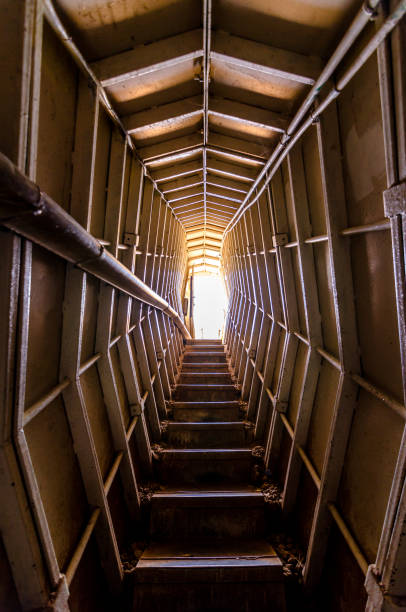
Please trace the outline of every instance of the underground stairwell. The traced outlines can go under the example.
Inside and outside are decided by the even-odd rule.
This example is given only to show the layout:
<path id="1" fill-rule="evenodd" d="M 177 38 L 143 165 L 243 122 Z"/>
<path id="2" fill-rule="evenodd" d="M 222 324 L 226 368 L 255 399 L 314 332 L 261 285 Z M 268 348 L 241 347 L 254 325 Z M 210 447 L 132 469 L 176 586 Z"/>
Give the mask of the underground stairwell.
<path id="1" fill-rule="evenodd" d="M 239 392 L 234 384 L 229 370 L 224 347 L 219 341 L 203 340 L 189 340 L 186 345 L 180 374 L 170 407 L 170 420 L 166 423 L 165 442 L 156 467 L 160 489 L 152 496 L 150 511 L 150 543 L 143 553 L 132 575 L 134 586 L 133 611 L 157 610 L 190 612 L 205 611 L 262 611 L 285 612 L 282 564 L 272 547 L 265 539 L 264 495 L 255 487 L 258 460 L 253 454 L 252 427 L 245 421 Z"/>

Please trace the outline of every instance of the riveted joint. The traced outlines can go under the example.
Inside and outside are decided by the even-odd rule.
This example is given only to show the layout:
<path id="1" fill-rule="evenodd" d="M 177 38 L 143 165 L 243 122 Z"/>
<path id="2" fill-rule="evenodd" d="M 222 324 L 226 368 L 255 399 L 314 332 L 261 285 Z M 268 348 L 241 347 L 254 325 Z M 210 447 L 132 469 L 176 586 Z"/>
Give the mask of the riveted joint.
<path id="1" fill-rule="evenodd" d="M 138 403 L 133 403 L 135 404 L 130 404 L 130 413 L 132 417 L 136 416 L 140 416 L 142 414 L 143 408 L 142 410 L 142 405 Z"/>
<path id="2" fill-rule="evenodd" d="M 365 0 L 362 8 L 363 10 L 368 16 L 370 20 L 374 20 L 376 19 L 378 15 L 378 11 L 375 7 L 371 7 L 369 1 L 370 0 Z"/>
<path id="3" fill-rule="evenodd" d="M 288 235 L 285 233 L 279 233 L 274 235 L 273 234 L 272 239 L 273 247 L 278 247 L 286 245 L 288 242 Z"/>
<path id="4" fill-rule="evenodd" d="M 392 187 L 388 189 L 383 192 L 384 204 L 384 213 L 386 217 L 393 217 L 397 215 L 406 213 L 406 181 Z"/>
<path id="5" fill-rule="evenodd" d="M 140 236 L 139 235 L 134 233 L 126 232 L 124 235 L 124 244 L 129 246 L 133 246 L 137 247 L 139 244 L 139 240 Z"/>
<path id="6" fill-rule="evenodd" d="M 287 412 L 288 404 L 288 403 L 289 402 L 278 399 L 276 399 L 274 403 L 274 407 L 277 412 L 280 413 L 285 413 Z"/>

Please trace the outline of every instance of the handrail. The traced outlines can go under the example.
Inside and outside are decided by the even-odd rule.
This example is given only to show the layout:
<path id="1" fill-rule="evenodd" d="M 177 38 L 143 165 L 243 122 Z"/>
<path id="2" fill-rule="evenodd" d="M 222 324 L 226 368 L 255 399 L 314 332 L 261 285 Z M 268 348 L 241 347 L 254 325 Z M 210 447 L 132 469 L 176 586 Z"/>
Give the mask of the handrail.
<path id="1" fill-rule="evenodd" d="M 162 311 L 170 317 L 186 339 L 191 338 L 190 334 L 179 315 L 168 302 L 155 292 L 104 248 L 102 244 L 88 232 L 60 206 L 56 203 L 33 182 L 21 173 L 7 157 L 0 152 L 0 224 L 27 238 L 75 265 L 79 268 L 146 304 Z"/>

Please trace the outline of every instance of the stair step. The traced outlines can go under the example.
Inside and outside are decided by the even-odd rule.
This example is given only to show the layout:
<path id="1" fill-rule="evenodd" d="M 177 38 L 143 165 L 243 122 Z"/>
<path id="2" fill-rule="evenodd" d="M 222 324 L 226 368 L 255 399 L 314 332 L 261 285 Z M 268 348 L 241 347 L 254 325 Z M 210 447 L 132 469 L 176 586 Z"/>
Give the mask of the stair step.
<path id="1" fill-rule="evenodd" d="M 253 538 L 263 536 L 265 527 L 264 512 L 264 500 L 261 492 L 233 491 L 221 491 L 215 492 L 195 491 L 167 491 L 154 494 L 151 501 L 151 516 L 150 531 L 152 539 L 187 538 L 195 537 L 218 538 Z"/>
<path id="2" fill-rule="evenodd" d="M 209 385 L 218 384 L 233 384 L 230 372 L 185 372 L 182 370 L 178 383 L 179 384 L 205 384 Z"/>
<path id="3" fill-rule="evenodd" d="M 219 339 L 187 339 L 186 342 L 186 346 L 189 346 L 205 344 L 217 344 L 221 346 L 224 346 L 221 340 Z"/>
<path id="4" fill-rule="evenodd" d="M 207 361 L 213 363 L 227 363 L 226 358 L 225 352 L 215 351 L 217 352 L 209 351 L 205 352 L 199 351 L 188 351 L 184 353 L 183 359 L 183 363 L 198 362 L 202 362 Z"/>
<path id="5" fill-rule="evenodd" d="M 191 372 L 212 372 L 210 371 L 219 372 L 225 372 L 229 373 L 230 371 L 227 363 L 216 363 L 206 362 L 198 362 L 194 363 L 194 362 L 187 363 L 183 362 L 182 367 L 182 373 Z"/>
<path id="6" fill-rule="evenodd" d="M 160 482 L 169 484 L 187 484 L 191 483 L 204 485 L 206 483 L 235 483 L 250 482 L 254 476 L 253 471 L 255 460 L 250 449 L 244 448 L 237 449 L 164 449 L 160 455 L 160 460 L 157 466 Z"/>
<path id="7" fill-rule="evenodd" d="M 248 427 L 241 421 L 233 422 L 218 422 L 214 423 L 200 422 L 168 422 L 165 436 L 165 440 L 171 447 L 182 448 L 225 448 L 240 447 L 253 441 L 253 428 Z"/>
<path id="8" fill-rule="evenodd" d="M 240 412 L 240 402 L 234 401 L 220 401 L 216 402 L 192 401 L 185 402 L 179 401 L 172 403 L 173 417 L 174 421 L 204 422 L 233 421 L 239 420 Z"/>
<path id="9" fill-rule="evenodd" d="M 174 400 L 193 401 L 224 401 L 236 399 L 240 396 L 240 393 L 236 387 L 232 384 L 217 384 L 213 385 L 205 384 L 178 384 L 174 392 L 173 397 Z"/>
<path id="10" fill-rule="evenodd" d="M 213 543 L 186 542 L 178 541 L 173 544 L 153 544 L 145 550 L 134 573 L 135 587 L 134 610 L 147 610 L 177 612 L 230 612 L 263 611 L 285 612 L 282 566 L 272 547 L 265 542 L 259 542 L 250 540 L 241 542 L 233 540 Z"/>
<path id="11" fill-rule="evenodd" d="M 189 345 L 185 347 L 185 355 L 188 354 L 198 352 L 221 353 L 219 354 L 225 353 L 224 348 L 222 345 L 210 344 L 200 344 L 195 346 L 191 346 Z"/>

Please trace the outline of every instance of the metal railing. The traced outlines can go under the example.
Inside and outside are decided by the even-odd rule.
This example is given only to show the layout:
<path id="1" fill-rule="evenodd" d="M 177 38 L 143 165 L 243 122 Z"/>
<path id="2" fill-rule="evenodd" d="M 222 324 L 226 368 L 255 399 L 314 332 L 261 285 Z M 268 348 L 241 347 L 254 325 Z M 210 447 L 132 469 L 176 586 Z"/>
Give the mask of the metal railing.
<path id="1" fill-rule="evenodd" d="M 191 338 L 190 334 L 180 316 L 165 300 L 142 281 L 117 259 L 95 238 L 61 207 L 56 203 L 33 182 L 23 175 L 7 157 L 0 153 L 0 224 L 27 238 L 66 260 L 88 273 L 111 285 L 141 302 L 160 310 L 170 317 L 185 338 Z"/>

